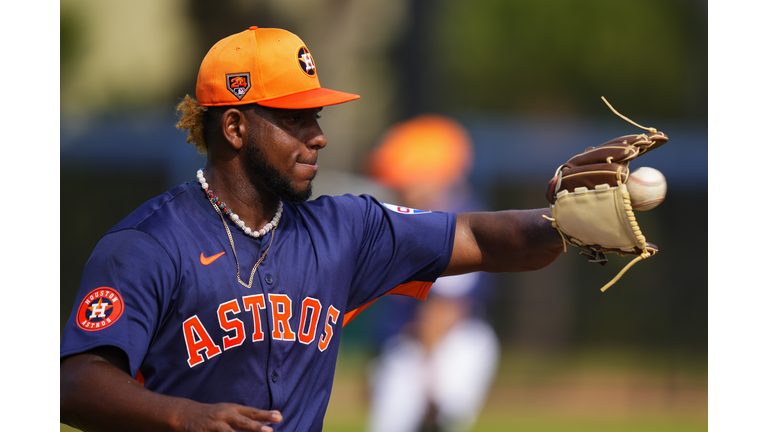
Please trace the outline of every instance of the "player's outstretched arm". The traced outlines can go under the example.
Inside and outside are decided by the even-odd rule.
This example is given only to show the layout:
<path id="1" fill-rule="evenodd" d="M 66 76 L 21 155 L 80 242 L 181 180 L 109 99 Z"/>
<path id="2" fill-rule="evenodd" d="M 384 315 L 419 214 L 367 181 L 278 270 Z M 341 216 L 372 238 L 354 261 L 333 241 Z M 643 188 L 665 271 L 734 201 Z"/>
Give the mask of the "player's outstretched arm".
<path id="1" fill-rule="evenodd" d="M 64 358 L 61 362 L 60 373 L 60 421 L 84 431 L 227 431 L 270 432 L 274 430 L 265 423 L 274 423 L 282 421 L 282 415 L 277 411 L 267 411 L 235 404 L 204 404 L 185 399 L 157 394 L 146 389 L 128 374 L 127 359 L 122 351 L 113 347 L 101 347 L 88 352 Z"/>
<path id="2" fill-rule="evenodd" d="M 516 272 L 536 270 L 549 265 L 563 252 L 563 240 L 550 221 L 544 219 L 542 215 L 549 216 L 549 208 L 530 210 L 513 210 L 493 212 L 460 213 L 457 217 L 455 240 L 451 260 L 443 276 L 477 271 L 496 272 Z"/>

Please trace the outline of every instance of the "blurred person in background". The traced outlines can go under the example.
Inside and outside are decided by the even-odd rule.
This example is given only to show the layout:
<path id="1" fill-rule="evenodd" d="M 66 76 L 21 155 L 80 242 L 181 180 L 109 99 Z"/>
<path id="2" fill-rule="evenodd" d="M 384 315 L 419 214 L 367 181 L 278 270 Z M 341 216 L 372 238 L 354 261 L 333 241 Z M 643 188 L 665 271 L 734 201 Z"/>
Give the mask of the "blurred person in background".
<path id="1" fill-rule="evenodd" d="M 426 300 L 420 301 L 402 296 L 387 296 L 379 300 L 377 307 L 385 319 L 375 320 L 374 339 L 381 354 L 371 363 L 370 378 L 371 405 L 368 426 L 369 432 L 390 431 L 467 431 L 474 425 L 496 371 L 500 350 L 496 334 L 483 317 L 488 285 L 492 276 L 485 273 L 469 273 L 439 278 L 434 284 Z M 384 135 L 378 147 L 371 153 L 367 168 L 371 178 L 395 192 L 402 212 L 425 210 L 461 212 L 483 210 L 474 197 L 467 179 L 473 164 L 474 149 L 470 136 L 463 126 L 451 118 L 434 114 L 424 114 L 392 126 Z"/>

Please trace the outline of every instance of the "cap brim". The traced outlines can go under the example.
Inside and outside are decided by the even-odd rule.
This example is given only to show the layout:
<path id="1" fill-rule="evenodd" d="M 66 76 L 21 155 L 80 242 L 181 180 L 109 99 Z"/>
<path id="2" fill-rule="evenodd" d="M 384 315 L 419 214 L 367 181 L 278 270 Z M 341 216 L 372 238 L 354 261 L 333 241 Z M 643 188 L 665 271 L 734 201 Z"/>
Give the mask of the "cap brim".
<path id="1" fill-rule="evenodd" d="M 324 88 L 318 88 L 311 90 L 273 99 L 257 101 L 256 103 L 260 105 L 273 108 L 294 109 L 303 109 L 316 108 L 344 103 L 354 100 L 359 99 L 359 95 L 341 92 Z"/>

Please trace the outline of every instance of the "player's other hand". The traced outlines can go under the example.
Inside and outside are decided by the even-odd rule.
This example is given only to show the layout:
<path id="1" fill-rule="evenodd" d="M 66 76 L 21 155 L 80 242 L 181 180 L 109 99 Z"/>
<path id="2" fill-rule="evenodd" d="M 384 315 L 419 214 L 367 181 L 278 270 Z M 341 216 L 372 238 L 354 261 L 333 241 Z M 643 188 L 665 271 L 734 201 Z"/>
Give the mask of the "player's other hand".
<path id="1" fill-rule="evenodd" d="M 180 413 L 182 426 L 181 430 L 191 432 L 274 432 L 269 424 L 281 422 L 283 418 L 281 413 L 275 410 L 269 411 L 228 403 L 220 403 L 218 404 L 194 404 L 194 408 Z"/>

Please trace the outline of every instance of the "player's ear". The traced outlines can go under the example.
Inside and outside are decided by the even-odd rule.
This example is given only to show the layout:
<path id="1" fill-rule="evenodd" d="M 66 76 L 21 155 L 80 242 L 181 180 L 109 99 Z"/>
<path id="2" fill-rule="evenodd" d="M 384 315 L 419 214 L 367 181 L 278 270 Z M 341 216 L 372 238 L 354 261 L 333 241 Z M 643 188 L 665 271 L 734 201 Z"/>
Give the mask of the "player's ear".
<path id="1" fill-rule="evenodd" d="M 247 127 L 246 117 L 243 112 L 235 108 L 231 108 L 222 113 L 221 123 L 222 133 L 225 140 L 233 149 L 238 150 L 242 148 L 244 144 L 244 136 L 246 135 Z"/>

